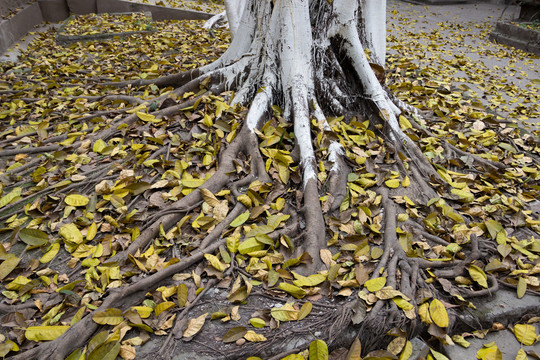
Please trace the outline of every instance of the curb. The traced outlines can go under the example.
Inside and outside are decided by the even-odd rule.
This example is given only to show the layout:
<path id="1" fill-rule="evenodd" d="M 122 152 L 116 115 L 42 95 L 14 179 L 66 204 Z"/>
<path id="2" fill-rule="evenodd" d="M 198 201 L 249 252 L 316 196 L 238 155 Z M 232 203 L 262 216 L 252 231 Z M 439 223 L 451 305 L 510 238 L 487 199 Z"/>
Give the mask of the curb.
<path id="1" fill-rule="evenodd" d="M 12 45 L 34 28 L 34 26 L 41 24 L 44 21 L 38 3 L 32 3 L 21 10 L 14 16 L 8 19 L 0 21 L 0 53 L 4 52 Z"/>
<path id="2" fill-rule="evenodd" d="M 493 32 L 490 33 L 490 39 L 499 43 L 515 47 L 516 48 L 540 56 L 540 31 L 525 28 L 521 26 L 512 23 L 498 22 Z"/>
<path id="3" fill-rule="evenodd" d="M 80 15 L 96 12 L 103 13 L 144 12 L 150 12 L 154 21 L 171 20 L 206 20 L 212 17 L 213 14 L 192 10 L 187 10 L 132 2 L 125 0 L 39 0 L 27 6 L 12 17 L 8 19 L 0 21 L 0 54 L 2 54 L 29 32 L 37 25 L 39 25 L 46 21 L 53 22 L 57 22 L 62 21 L 69 17 L 70 12 Z"/>

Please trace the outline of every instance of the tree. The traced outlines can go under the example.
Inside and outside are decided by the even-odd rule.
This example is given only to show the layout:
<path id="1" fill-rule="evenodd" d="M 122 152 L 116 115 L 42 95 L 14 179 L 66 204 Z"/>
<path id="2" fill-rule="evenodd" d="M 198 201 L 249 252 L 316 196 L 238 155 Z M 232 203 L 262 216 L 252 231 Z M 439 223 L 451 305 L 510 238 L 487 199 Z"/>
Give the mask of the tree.
<path id="1" fill-rule="evenodd" d="M 151 216 L 143 232 L 108 261 L 124 264 L 131 261 L 140 266 L 136 259 L 158 237 L 189 221 L 204 228 L 201 216 L 187 219 L 184 214 L 212 207 L 209 232 L 193 249 L 187 250 L 179 262 L 171 261 L 157 272 L 107 292 L 98 308 L 71 326 L 62 336 L 17 355 L 22 359 L 38 358 L 46 352 L 53 358 L 63 358 L 88 342 L 101 324 L 118 325 L 125 317 L 124 308 L 174 275 L 206 261 L 215 272 L 228 274 L 240 265 L 225 267 L 224 245 L 232 254 L 239 252 L 254 269 L 240 269 L 229 300 L 243 301 L 252 287 L 245 274 L 256 276 L 260 269 L 264 274 L 261 279 L 300 299 L 324 281 L 336 281 L 345 288 L 349 282 L 361 288 L 353 301 L 345 302 L 341 310 L 319 326 L 330 330 L 322 337 L 332 346 L 353 319 L 365 349 L 374 349 L 381 336 L 394 327 L 410 334 L 424 330 L 432 320 L 430 333 L 444 339 L 452 324 L 441 299 L 466 304 L 465 298 L 493 294 L 499 286 L 494 275 L 486 275 L 482 267 L 498 249 L 493 240 L 505 245 L 506 234 L 499 223 L 461 208 L 475 196 L 468 190 L 466 175 L 452 171 L 451 166 L 466 165 L 471 173 L 504 171 L 505 165 L 465 151 L 430 131 L 418 111 L 394 97 L 385 84 L 385 1 L 325 0 L 264 1 L 248 0 L 225 3 L 233 40 L 226 52 L 215 62 L 191 71 L 150 80 L 106 84 L 110 86 L 173 86 L 175 96 L 191 92 L 198 94 L 180 104 L 169 94 L 157 98 L 150 113 L 134 112 L 121 120 L 124 125 L 166 117 L 190 106 L 196 108 L 205 94 L 235 90 L 229 105 L 220 102 L 216 114 L 238 105 L 249 105 L 241 126 L 231 131 L 230 145 L 224 138 L 217 168 L 209 179 L 174 203 Z M 263 264 L 260 252 L 276 248 L 279 240 L 284 253 L 296 247 L 296 253 L 288 253 L 288 265 L 270 258 Z M 462 289 L 445 280 L 446 293 L 433 280 L 468 275 L 476 282 Z M 420 146 L 422 139 L 437 142 L 440 158 L 428 159 Z M 90 136 L 98 153 L 103 145 L 95 146 L 98 140 L 107 141 L 119 130 L 114 126 Z M 59 234 L 75 245 L 80 231 L 67 226 Z M 288 274 L 288 267 L 297 266 L 294 270 L 295 282 L 272 268 L 273 264 Z M 327 247 L 328 243 L 346 253 L 339 262 Z M 232 194 L 223 206 L 217 195 L 225 188 Z M 466 226 L 473 223 L 484 223 L 484 235 Z M 295 182 L 290 167 L 297 165 L 303 180 Z M 266 219 L 262 214 L 273 206 L 280 212 Z M 177 320 L 178 324 L 187 321 L 187 309 Z M 189 136 L 196 137 L 201 128 L 195 125 Z M 248 219 L 253 223 L 252 229 L 241 229 Z M 80 198 L 64 200 L 76 207 Z M 267 347 L 264 355 L 281 352 Z M 214 278 L 206 284 L 205 291 L 217 282 Z M 422 240 L 427 249 L 412 244 Z M 140 174 L 131 172 L 124 177 L 134 178 Z M 113 341 L 109 351 L 120 349 Z M 447 227 L 453 227 L 453 234 L 445 234 Z M 400 220 L 408 230 L 397 227 Z M 183 290 L 178 287 L 178 304 Z M 109 195 L 110 188 L 98 191 Z M 356 182 L 354 192 L 349 185 Z"/>

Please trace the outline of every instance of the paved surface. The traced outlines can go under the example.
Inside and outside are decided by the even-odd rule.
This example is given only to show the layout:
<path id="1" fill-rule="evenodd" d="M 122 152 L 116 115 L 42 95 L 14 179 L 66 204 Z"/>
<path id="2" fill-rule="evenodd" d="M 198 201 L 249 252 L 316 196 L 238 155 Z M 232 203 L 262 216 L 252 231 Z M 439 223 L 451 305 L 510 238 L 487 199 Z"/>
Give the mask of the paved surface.
<path id="1" fill-rule="evenodd" d="M 479 98 L 488 107 L 505 117 L 535 123 L 540 122 L 540 57 L 491 42 L 488 36 L 498 20 L 508 21 L 517 18 L 519 11 L 518 6 L 505 6 L 485 3 L 436 6 L 415 5 L 397 0 L 390 0 L 387 18 L 389 35 L 388 54 L 408 57 L 421 68 L 434 68 L 434 80 L 442 81 L 450 75 L 452 84 L 457 85 L 463 84 L 470 88 L 470 95 Z M 412 53 L 424 55 L 412 59 Z M 402 39 L 410 39 L 401 43 Z"/>

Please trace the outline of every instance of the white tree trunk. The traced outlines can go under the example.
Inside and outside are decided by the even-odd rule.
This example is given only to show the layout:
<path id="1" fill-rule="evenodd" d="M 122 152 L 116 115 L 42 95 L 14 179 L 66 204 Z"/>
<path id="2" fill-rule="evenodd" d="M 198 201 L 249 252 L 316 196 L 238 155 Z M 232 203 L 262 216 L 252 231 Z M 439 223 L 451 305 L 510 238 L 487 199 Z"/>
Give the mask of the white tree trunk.
<path id="1" fill-rule="evenodd" d="M 364 5 L 362 13 L 362 20 L 365 24 L 365 29 L 367 44 L 368 47 L 371 51 L 371 61 L 374 63 L 384 67 L 386 54 L 386 0 L 364 0 Z"/>
<path id="2" fill-rule="evenodd" d="M 243 12 L 246 6 L 246 0 L 225 0 L 225 5 L 227 17 L 228 20 L 231 37 L 233 40 L 236 35 L 239 27 Z"/>

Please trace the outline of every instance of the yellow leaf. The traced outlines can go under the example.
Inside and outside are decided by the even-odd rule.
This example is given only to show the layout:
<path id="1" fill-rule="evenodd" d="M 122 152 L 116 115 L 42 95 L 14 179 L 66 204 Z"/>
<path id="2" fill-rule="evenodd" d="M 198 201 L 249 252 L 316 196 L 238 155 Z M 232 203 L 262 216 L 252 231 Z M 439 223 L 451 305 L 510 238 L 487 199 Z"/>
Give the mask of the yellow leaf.
<path id="1" fill-rule="evenodd" d="M 173 302 L 169 301 L 157 304 L 154 310 L 156 316 L 159 316 L 160 313 L 176 306 L 177 305 Z"/>
<path id="2" fill-rule="evenodd" d="M 398 222 L 404 222 L 408 220 L 409 219 L 409 215 L 405 213 L 401 213 L 403 214 L 398 214 L 397 218 Z"/>
<path id="3" fill-rule="evenodd" d="M 200 316 L 196 318 L 190 320 L 186 329 L 183 334 L 183 337 L 187 338 L 191 337 L 195 335 L 201 330 L 204 325 L 208 313 L 205 313 Z"/>
<path id="4" fill-rule="evenodd" d="M 147 318 L 153 313 L 153 309 L 151 307 L 143 306 L 133 306 L 135 307 L 131 307 L 131 309 L 137 311 L 138 315 L 142 318 Z"/>
<path id="5" fill-rule="evenodd" d="M 321 340 L 315 340 L 310 344 L 309 351 L 309 360 L 328 360 L 328 348 L 325 342 Z"/>
<path id="6" fill-rule="evenodd" d="M 457 344 L 465 348 L 467 348 L 472 344 L 466 340 L 462 335 L 453 335 L 452 337 L 452 341 Z"/>
<path id="7" fill-rule="evenodd" d="M 519 279 L 517 287 L 517 294 L 518 298 L 522 298 L 525 294 L 527 289 L 527 284 L 526 280 L 522 277 L 519 277 Z"/>
<path id="8" fill-rule="evenodd" d="M 386 350 L 394 355 L 398 355 L 402 351 L 405 346 L 407 341 L 405 337 L 398 336 L 389 343 Z"/>
<path id="9" fill-rule="evenodd" d="M 150 114 L 142 113 L 144 112 L 137 111 L 136 114 L 139 119 L 143 121 L 156 123 L 161 121 L 160 119 L 156 119 L 154 115 Z"/>
<path id="10" fill-rule="evenodd" d="M 396 188 L 400 186 L 400 180 L 398 179 L 392 179 L 385 181 L 386 186 L 390 188 Z"/>
<path id="11" fill-rule="evenodd" d="M 406 130 L 412 128 L 412 125 L 408 119 L 402 115 L 400 115 L 399 118 L 399 123 L 402 130 Z"/>
<path id="12" fill-rule="evenodd" d="M 88 241 L 90 241 L 94 239 L 97 233 L 97 226 L 95 222 L 93 222 L 88 229 L 86 237 L 87 242 Z"/>
<path id="13" fill-rule="evenodd" d="M 478 283 L 481 287 L 488 288 L 487 280 L 487 276 L 486 275 L 482 269 L 475 265 L 471 265 L 468 269 L 468 271 L 472 279 Z"/>
<path id="14" fill-rule="evenodd" d="M 466 190 L 454 189 L 456 188 L 452 189 L 451 188 L 451 193 L 456 195 L 464 202 L 470 202 L 474 200 L 474 195 L 470 192 Z"/>
<path id="15" fill-rule="evenodd" d="M 92 320 L 97 323 L 103 325 L 117 325 L 121 323 L 124 319 L 121 309 L 112 308 L 108 308 L 103 312 L 97 312 L 92 316 Z"/>
<path id="16" fill-rule="evenodd" d="M 71 244 L 81 244 L 83 240 L 83 237 L 81 233 L 75 224 L 71 223 L 72 224 L 67 224 L 62 226 L 59 231 L 59 235 L 63 237 L 66 243 Z"/>
<path id="17" fill-rule="evenodd" d="M 422 322 L 429 325 L 430 323 L 431 325 L 432 321 L 431 317 L 429 313 L 429 305 L 427 302 L 422 304 L 418 307 L 418 313 Z"/>
<path id="18" fill-rule="evenodd" d="M 14 189 L 9 193 L 1 198 L 0 199 L 0 208 L 4 207 L 5 206 L 12 202 L 12 201 L 21 195 L 22 189 L 23 188 L 18 187 Z"/>
<path id="19" fill-rule="evenodd" d="M 411 356 L 413 352 L 413 346 L 411 342 L 409 341 L 407 341 L 400 355 L 399 360 L 408 360 Z"/>
<path id="20" fill-rule="evenodd" d="M 406 175 L 404 179 L 401 184 L 404 188 L 405 188 L 409 187 L 411 183 L 410 180 L 411 179 L 407 176 Z"/>
<path id="21" fill-rule="evenodd" d="M 69 329 L 69 326 L 34 326 L 26 328 L 25 335 L 26 339 L 33 341 L 50 341 L 56 339 Z"/>
<path id="22" fill-rule="evenodd" d="M 210 206 L 214 207 L 219 205 L 221 203 L 220 202 L 211 191 L 205 188 L 204 188 L 199 189 L 199 190 L 204 199 Z"/>
<path id="23" fill-rule="evenodd" d="M 513 331 L 518 341 L 522 344 L 526 346 L 531 346 L 536 342 L 537 338 L 536 330 L 534 326 L 529 324 L 516 324 Z"/>
<path id="24" fill-rule="evenodd" d="M 271 314 L 274 319 L 281 321 L 291 321 L 298 320 L 299 315 L 299 311 L 294 308 L 292 304 L 288 303 L 287 303 L 280 307 L 273 307 L 271 310 Z"/>
<path id="25" fill-rule="evenodd" d="M 239 247 L 240 241 L 240 235 L 232 235 L 232 236 L 226 238 L 227 249 L 233 254 L 237 252 Z"/>
<path id="26" fill-rule="evenodd" d="M 444 355 L 443 354 L 436 351 L 432 349 L 430 349 L 431 354 L 432 354 L 435 359 L 436 360 L 451 360 Z"/>
<path id="27" fill-rule="evenodd" d="M 266 322 L 262 319 L 258 318 L 251 318 L 250 321 L 250 323 L 253 327 L 258 328 L 262 328 L 266 326 Z"/>
<path id="28" fill-rule="evenodd" d="M 375 292 L 381 290 L 386 284 L 386 277 L 379 277 L 373 279 L 367 280 L 364 284 L 365 287 L 371 292 Z"/>
<path id="29" fill-rule="evenodd" d="M 298 299 L 303 297 L 306 295 L 306 291 L 301 288 L 294 285 L 282 282 L 277 286 L 281 289 L 285 291 L 294 297 Z"/>
<path id="30" fill-rule="evenodd" d="M 126 113 L 133 114 L 131 113 L 135 113 L 141 110 L 146 109 L 146 105 L 145 104 L 141 104 L 134 108 L 132 108 L 126 111 Z"/>
<path id="31" fill-rule="evenodd" d="M 300 287 L 306 286 L 311 287 L 315 286 L 325 281 L 326 279 L 326 275 L 320 274 L 316 274 L 306 277 L 295 274 L 296 277 L 300 277 L 297 280 L 293 281 L 293 285 Z"/>
<path id="32" fill-rule="evenodd" d="M 431 318 L 436 325 L 442 328 L 448 327 L 449 323 L 449 318 L 446 309 L 441 301 L 437 299 L 433 299 L 430 304 L 429 311 Z"/>
<path id="33" fill-rule="evenodd" d="M 73 206 L 78 207 L 87 205 L 89 203 L 89 199 L 85 196 L 77 194 L 71 194 L 67 196 L 66 196 L 64 200 L 65 203 L 71 206 Z"/>
<path id="34" fill-rule="evenodd" d="M 516 356 L 515 360 L 526 360 L 528 359 L 527 354 L 521 347 L 516 355 Z"/>
<path id="35" fill-rule="evenodd" d="M 347 356 L 345 360 L 362 360 L 361 355 L 361 343 L 358 337 L 356 337 L 351 346 L 347 354 Z"/>
<path id="36" fill-rule="evenodd" d="M 251 198 L 247 195 L 244 194 L 237 197 L 237 201 L 238 201 L 248 208 L 252 207 L 252 202 Z"/>
<path id="37" fill-rule="evenodd" d="M 308 302 L 307 302 L 303 304 L 299 312 L 298 319 L 299 320 L 301 320 L 308 316 L 312 310 L 312 303 Z"/>
<path id="38" fill-rule="evenodd" d="M 102 139 L 99 139 L 94 143 L 93 148 L 93 152 L 101 154 L 103 150 L 107 145 Z"/>
<path id="39" fill-rule="evenodd" d="M 206 180 L 204 179 L 184 179 L 180 181 L 184 187 L 191 188 L 197 188 L 204 184 Z"/>
<path id="40" fill-rule="evenodd" d="M 187 301 L 188 291 L 187 286 L 184 284 L 182 283 L 178 285 L 177 290 L 178 305 L 180 308 L 186 306 Z"/>
<path id="41" fill-rule="evenodd" d="M 497 346 L 496 344 L 492 343 L 492 344 L 488 346 L 484 345 L 484 347 L 477 351 L 476 358 L 482 360 L 502 360 L 502 354 L 500 350 Z"/>
<path id="42" fill-rule="evenodd" d="M 204 254 L 205 258 L 209 261 L 212 267 L 221 272 L 223 272 L 226 268 L 225 264 L 224 264 L 215 256 L 211 254 Z"/>
<path id="43" fill-rule="evenodd" d="M 406 311 L 411 310 L 414 308 L 414 305 L 413 305 L 406 300 L 401 297 L 396 297 L 392 299 L 397 306 Z"/>
<path id="44" fill-rule="evenodd" d="M 258 334 L 251 330 L 248 330 L 244 336 L 244 337 L 247 341 L 254 342 L 262 342 L 267 341 L 266 337 L 260 334 Z"/>
<path id="45" fill-rule="evenodd" d="M 42 263 L 46 263 L 51 261 L 57 254 L 58 253 L 60 248 L 60 243 L 58 242 L 56 242 L 52 244 L 47 252 L 41 257 L 39 261 Z"/>

